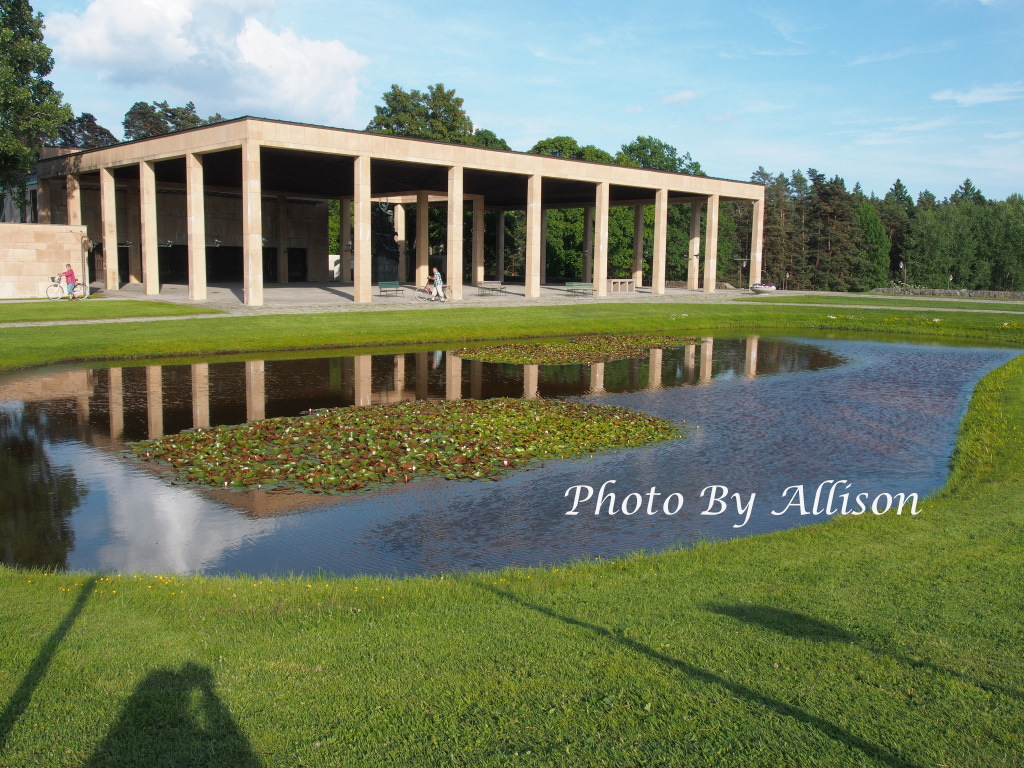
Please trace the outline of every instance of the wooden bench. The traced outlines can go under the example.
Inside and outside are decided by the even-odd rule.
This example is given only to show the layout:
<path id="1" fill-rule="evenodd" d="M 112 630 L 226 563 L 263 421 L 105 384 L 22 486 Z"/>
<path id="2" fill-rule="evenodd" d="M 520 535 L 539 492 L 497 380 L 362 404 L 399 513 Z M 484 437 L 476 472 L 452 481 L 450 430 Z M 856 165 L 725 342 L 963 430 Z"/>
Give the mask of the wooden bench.
<path id="1" fill-rule="evenodd" d="M 478 295 L 486 295 L 507 294 L 507 286 L 498 281 L 480 281 L 477 286 L 478 288 Z"/>
<path id="2" fill-rule="evenodd" d="M 378 281 L 379 295 L 384 296 L 392 295 L 403 296 L 404 294 L 404 290 L 399 281 Z"/>
<path id="3" fill-rule="evenodd" d="M 567 295 L 593 295 L 594 289 L 594 284 L 591 282 L 566 282 L 565 286 Z"/>

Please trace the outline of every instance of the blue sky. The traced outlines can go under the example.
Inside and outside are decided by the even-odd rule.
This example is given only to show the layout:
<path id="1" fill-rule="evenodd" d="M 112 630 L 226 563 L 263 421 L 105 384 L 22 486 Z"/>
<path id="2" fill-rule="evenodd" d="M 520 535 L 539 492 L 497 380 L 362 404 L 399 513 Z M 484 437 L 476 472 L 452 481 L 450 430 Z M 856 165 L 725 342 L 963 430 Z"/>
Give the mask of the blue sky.
<path id="1" fill-rule="evenodd" d="M 914 196 L 926 188 L 942 199 L 968 177 L 991 200 L 1024 190 L 1024 0 L 886 0 L 882 2 L 707 2 L 519 0 L 515 3 L 286 0 L 34 0 L 33 7 L 44 15 L 56 63 L 52 78 L 77 113 L 89 111 L 120 138 L 123 115 L 135 101 L 195 102 L 199 114 L 250 115 L 362 129 L 393 82 L 408 90 L 440 82 L 455 89 L 476 126 L 492 130 L 519 151 L 542 139 L 563 134 L 612 152 L 639 135 L 652 135 L 692 155 L 709 175 L 745 180 L 760 166 L 773 173 L 812 168 L 882 196 L 899 177 Z"/>

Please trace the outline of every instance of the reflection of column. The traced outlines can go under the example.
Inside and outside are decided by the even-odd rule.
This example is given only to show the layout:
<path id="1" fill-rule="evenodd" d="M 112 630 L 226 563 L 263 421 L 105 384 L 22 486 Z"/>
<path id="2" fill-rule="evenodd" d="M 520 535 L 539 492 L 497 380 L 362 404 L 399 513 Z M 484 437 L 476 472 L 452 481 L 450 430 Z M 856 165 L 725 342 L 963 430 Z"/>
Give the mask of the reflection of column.
<path id="1" fill-rule="evenodd" d="M 405 354 L 398 354 L 394 356 L 394 388 L 396 395 L 396 400 L 404 400 L 405 378 Z"/>
<path id="2" fill-rule="evenodd" d="M 424 400 L 428 399 L 429 392 L 428 388 L 429 376 L 429 353 L 424 351 L 415 353 L 415 374 L 416 400 Z"/>
<path id="3" fill-rule="evenodd" d="M 685 345 L 684 354 L 684 368 L 686 375 L 686 382 L 690 384 L 694 383 L 696 362 L 696 344 Z"/>
<path id="4" fill-rule="evenodd" d="M 700 269 L 700 231 L 702 204 L 694 200 L 691 204 L 691 214 L 689 248 L 689 257 L 687 279 L 687 287 L 690 291 L 699 289 Z"/>
<path id="5" fill-rule="evenodd" d="M 599 394 L 605 392 L 604 385 L 605 362 L 590 364 L 590 388 L 589 392 L 592 394 Z"/>
<path id="6" fill-rule="evenodd" d="M 663 349 L 651 349 L 649 355 L 649 364 L 648 389 L 658 389 L 662 388 L 662 373 L 663 353 Z"/>
<path id="7" fill-rule="evenodd" d="M 748 336 L 746 340 L 745 357 L 745 376 L 749 379 L 753 379 L 757 377 L 758 347 L 759 336 Z"/>
<path id="8" fill-rule="evenodd" d="M 354 404 L 358 406 L 364 406 L 371 404 L 372 390 L 372 355 L 358 355 L 353 358 L 354 364 Z"/>
<path id="9" fill-rule="evenodd" d="M 471 360 L 470 365 L 471 393 L 471 398 L 476 399 L 482 399 L 482 361 L 476 360 Z"/>
<path id="10" fill-rule="evenodd" d="M 148 435 L 151 440 L 163 436 L 162 366 L 146 366 L 147 407 Z"/>
<path id="11" fill-rule="evenodd" d="M 122 368 L 109 368 L 108 373 L 108 406 L 110 422 L 110 437 L 112 442 L 120 442 L 123 435 L 124 416 Z"/>
<path id="12" fill-rule="evenodd" d="M 261 420 L 266 418 L 265 375 L 265 362 L 261 360 L 248 360 L 245 364 L 246 398 L 246 415 L 247 421 Z"/>
<path id="13" fill-rule="evenodd" d="M 197 429 L 210 426 L 210 400 L 209 377 L 209 364 L 205 363 L 191 365 L 192 389 L 192 403 L 193 427 Z"/>
<path id="14" fill-rule="evenodd" d="M 78 422 L 81 426 L 88 427 L 90 420 L 90 399 L 88 394 L 83 394 L 76 396 L 76 401 L 78 416 Z"/>
<path id="15" fill-rule="evenodd" d="M 462 359 L 456 355 L 446 352 L 445 355 L 445 369 L 446 399 L 451 400 L 457 400 L 462 398 Z"/>
<path id="16" fill-rule="evenodd" d="M 713 360 L 713 339 L 709 337 L 702 338 L 701 349 L 700 374 L 699 384 L 711 384 L 713 376 L 712 366 Z"/>
<path id="17" fill-rule="evenodd" d="M 524 365 L 523 370 L 523 378 L 524 382 L 523 391 L 523 397 L 527 399 L 534 399 L 539 397 L 539 365 L 534 364 L 532 365 Z"/>

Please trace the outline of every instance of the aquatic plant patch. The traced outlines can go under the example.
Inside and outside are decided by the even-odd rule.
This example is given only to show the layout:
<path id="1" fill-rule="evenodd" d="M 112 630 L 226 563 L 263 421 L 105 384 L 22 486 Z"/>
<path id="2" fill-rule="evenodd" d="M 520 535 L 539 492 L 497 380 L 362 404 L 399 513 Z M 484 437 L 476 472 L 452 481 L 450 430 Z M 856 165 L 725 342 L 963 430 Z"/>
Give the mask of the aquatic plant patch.
<path id="1" fill-rule="evenodd" d="M 418 478 L 495 479 L 527 464 L 546 459 L 577 457 L 592 453 L 674 439 L 683 436 L 674 423 L 619 407 L 546 400 L 493 399 L 489 400 L 423 401 L 322 410 L 301 416 L 269 419 L 238 425 L 188 431 L 131 445 L 139 459 L 170 465 L 182 480 L 207 486 L 258 489 L 286 488 L 314 492 L 354 491 L 385 483 L 406 483 Z"/>
<path id="2" fill-rule="evenodd" d="M 615 334 L 581 336 L 568 339 L 547 340 L 542 343 L 509 343 L 491 346 L 455 349 L 452 353 L 462 358 L 486 362 L 529 365 L 538 364 L 584 364 L 645 357 L 651 349 L 662 349 L 697 343 L 697 339 L 661 335 Z"/>

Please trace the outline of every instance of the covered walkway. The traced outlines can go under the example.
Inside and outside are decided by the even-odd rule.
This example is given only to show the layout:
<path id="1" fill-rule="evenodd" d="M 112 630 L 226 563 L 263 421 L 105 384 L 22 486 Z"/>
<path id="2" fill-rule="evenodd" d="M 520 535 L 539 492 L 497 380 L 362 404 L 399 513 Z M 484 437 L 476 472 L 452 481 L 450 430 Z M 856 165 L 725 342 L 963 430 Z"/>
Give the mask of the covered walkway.
<path id="1" fill-rule="evenodd" d="M 526 300 L 540 300 L 544 283 L 544 211 L 554 208 L 582 208 L 585 214 L 582 282 L 592 282 L 597 298 L 608 294 L 608 226 L 610 206 L 631 206 L 635 211 L 633 280 L 639 288 L 644 280 L 644 208 L 653 205 L 655 221 L 646 289 L 653 296 L 665 295 L 668 205 L 691 204 L 688 289 L 697 290 L 703 261 L 703 291 L 716 291 L 719 203 L 742 200 L 753 205 L 749 281 L 760 281 L 764 188 L 755 184 L 245 117 L 177 133 L 41 161 L 37 197 L 40 223 L 86 225 L 96 257 L 95 276 L 110 292 L 137 281 L 148 296 L 161 294 L 161 280 L 176 264 L 191 301 L 208 301 L 210 278 L 233 268 L 241 277 L 242 302 L 250 307 L 264 304 L 268 279 L 283 285 L 296 274 L 318 283 L 351 283 L 351 301 L 359 305 L 382 301 L 372 283 L 371 204 L 377 200 L 393 204 L 399 251 L 399 275 L 411 273 L 415 284 L 425 283 L 432 244 L 444 253 L 442 271 L 457 300 L 467 298 L 463 264 L 464 240 L 470 240 L 469 286 L 484 281 L 484 242 L 490 237 L 497 255 L 497 279 L 504 277 L 504 213 L 516 210 L 525 212 L 525 284 L 510 291 Z M 327 200 L 340 200 L 342 253 L 334 258 L 328 253 Z M 426 211 L 432 205 L 446 206 L 446 242 L 431 244 Z M 493 232 L 486 232 L 484 211 L 495 211 Z M 407 221 L 405 206 L 415 205 L 416 219 Z M 424 247 L 409 249 L 407 231 Z M 465 227 L 466 205 L 472 208 L 471 226 Z"/>

